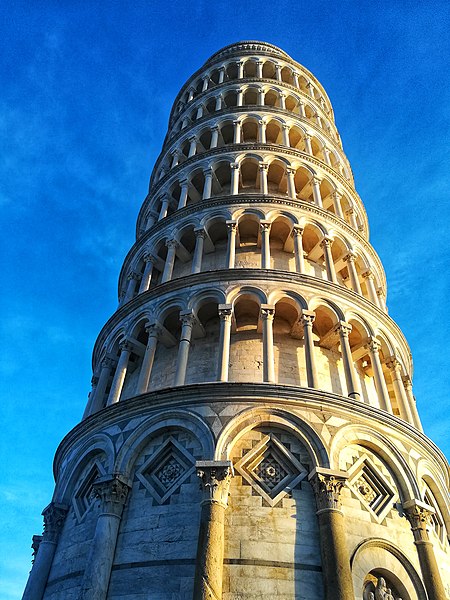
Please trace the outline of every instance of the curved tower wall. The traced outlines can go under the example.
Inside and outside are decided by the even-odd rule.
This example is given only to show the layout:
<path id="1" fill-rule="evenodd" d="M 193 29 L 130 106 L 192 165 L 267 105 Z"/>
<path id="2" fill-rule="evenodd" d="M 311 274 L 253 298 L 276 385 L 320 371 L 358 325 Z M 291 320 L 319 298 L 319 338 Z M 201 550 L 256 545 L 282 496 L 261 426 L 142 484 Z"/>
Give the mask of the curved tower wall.
<path id="1" fill-rule="evenodd" d="M 62 441 L 55 458 L 56 489 L 52 503 L 44 511 L 45 527 L 24 597 L 28 599 L 202 598 L 371 599 L 371 592 L 389 600 L 388 587 L 396 600 L 443 599 L 450 594 L 448 465 L 440 452 L 422 431 L 411 386 L 412 365 L 407 341 L 387 312 L 385 275 L 379 258 L 370 244 L 367 216 L 356 190 L 327 95 L 313 75 L 276 46 L 258 42 L 243 42 L 223 48 L 186 82 L 174 102 L 164 146 L 152 172 L 149 191 L 138 216 L 135 243 L 125 259 L 119 278 L 119 307 L 100 332 L 93 353 L 93 386 L 82 422 Z"/>

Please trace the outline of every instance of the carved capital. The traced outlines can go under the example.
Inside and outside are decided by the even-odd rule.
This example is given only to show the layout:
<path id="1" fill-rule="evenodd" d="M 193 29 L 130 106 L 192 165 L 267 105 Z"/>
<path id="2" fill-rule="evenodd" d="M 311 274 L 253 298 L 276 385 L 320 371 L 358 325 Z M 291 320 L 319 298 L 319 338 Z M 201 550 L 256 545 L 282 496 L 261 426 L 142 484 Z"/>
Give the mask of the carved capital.
<path id="1" fill-rule="evenodd" d="M 266 221 L 261 221 L 260 224 L 260 229 L 261 233 L 268 232 L 270 231 L 271 225 L 273 223 Z"/>
<path id="2" fill-rule="evenodd" d="M 226 224 L 227 230 L 231 232 L 231 231 L 235 232 L 237 229 L 237 222 L 235 221 L 226 221 Z"/>
<path id="3" fill-rule="evenodd" d="M 56 543 L 58 539 L 63 526 L 69 507 L 52 502 L 44 509 L 42 513 L 44 520 L 44 525 L 43 540 Z"/>
<path id="4" fill-rule="evenodd" d="M 217 503 L 226 508 L 228 504 L 229 487 L 231 479 L 234 474 L 231 461 L 197 461 L 196 466 L 197 474 L 201 481 L 201 488 L 203 492 L 203 502 Z"/>
<path id="5" fill-rule="evenodd" d="M 352 330 L 352 325 L 344 321 L 340 321 L 336 326 L 335 329 L 344 337 L 348 337 Z"/>
<path id="6" fill-rule="evenodd" d="M 194 230 L 194 235 L 195 233 L 196 238 L 201 238 L 205 239 L 206 237 L 206 233 L 205 229 L 201 228 L 198 228 Z"/>
<path id="7" fill-rule="evenodd" d="M 219 304 L 218 307 L 218 313 L 220 320 L 225 321 L 231 321 L 232 313 L 232 305 L 223 304 Z"/>
<path id="8" fill-rule="evenodd" d="M 142 276 L 138 273 L 134 271 L 133 271 L 128 274 L 127 279 L 129 281 L 134 280 L 139 281 L 141 277 Z"/>
<path id="9" fill-rule="evenodd" d="M 435 512 L 433 508 L 425 503 L 415 499 L 407 501 L 402 505 L 406 516 L 411 526 L 411 529 L 413 533 L 415 542 L 424 542 L 428 541 L 428 530 L 430 529 L 432 516 Z"/>
<path id="10" fill-rule="evenodd" d="M 291 234 L 293 237 L 298 236 L 302 236 L 304 231 L 304 227 L 299 225 L 294 225 L 292 229 Z"/>
<path id="11" fill-rule="evenodd" d="M 340 494 L 342 489 L 346 482 L 347 476 L 344 472 L 315 468 L 311 473 L 308 478 L 313 488 L 315 494 L 318 513 L 323 511 L 332 510 L 340 510 Z"/>
<path id="12" fill-rule="evenodd" d="M 240 167 L 239 163 L 231 163 L 230 166 L 232 170 L 234 170 L 238 171 Z"/>
<path id="13" fill-rule="evenodd" d="M 367 279 L 371 279 L 374 280 L 374 274 L 373 272 L 370 268 L 368 269 L 362 273 L 362 276 Z"/>
<path id="14" fill-rule="evenodd" d="M 396 356 L 392 356 L 385 360 L 385 363 L 389 370 L 399 373 L 401 373 L 402 369 L 402 366 L 400 362 Z"/>
<path id="15" fill-rule="evenodd" d="M 260 313 L 261 319 L 266 320 L 273 320 L 275 313 L 275 307 L 270 305 L 262 304 L 260 308 Z"/>
<path id="16" fill-rule="evenodd" d="M 381 347 L 381 343 L 375 338 L 371 337 L 366 345 L 366 348 L 371 352 L 377 355 Z"/>
<path id="17" fill-rule="evenodd" d="M 316 314 L 312 311 L 302 310 L 301 319 L 301 323 L 305 326 L 312 328 L 315 318 Z"/>
<path id="18" fill-rule="evenodd" d="M 174 248 L 175 250 L 179 247 L 179 243 L 178 241 L 173 239 L 168 239 L 170 240 L 166 240 L 165 244 L 167 248 Z"/>
<path id="19" fill-rule="evenodd" d="M 149 337 L 149 341 L 151 337 L 156 337 L 157 339 L 162 332 L 162 328 L 160 324 L 155 322 L 154 323 L 150 323 L 145 326 L 145 331 L 148 333 Z"/>
<path id="20" fill-rule="evenodd" d="M 356 259 L 356 254 L 352 252 L 348 252 L 344 258 L 345 263 L 346 262 L 349 262 L 354 263 Z"/>
<path id="21" fill-rule="evenodd" d="M 41 542 L 44 536 L 40 535 L 33 535 L 32 539 L 32 543 L 31 547 L 33 551 L 32 554 L 32 564 L 34 564 L 39 548 Z"/>
<path id="22" fill-rule="evenodd" d="M 412 391 L 412 383 L 411 379 L 409 375 L 405 375 L 401 377 L 405 388 L 408 392 L 411 391 Z"/>
<path id="23" fill-rule="evenodd" d="M 101 367 L 104 368 L 112 369 L 115 366 L 116 362 L 115 360 L 110 357 L 106 357 L 102 360 L 101 365 Z"/>
<path id="24" fill-rule="evenodd" d="M 334 240 L 330 237 L 326 236 L 321 240 L 320 245 L 322 248 L 326 248 L 324 247 L 330 248 Z"/>
<path id="25" fill-rule="evenodd" d="M 194 315 L 191 311 L 187 311 L 185 312 L 180 312 L 180 321 L 183 327 L 193 327 L 196 321 L 196 319 Z"/>
<path id="26" fill-rule="evenodd" d="M 120 517 L 122 513 L 127 497 L 130 486 L 118 475 L 108 476 L 96 480 L 93 485 L 93 493 L 95 497 L 100 500 L 102 512 L 114 515 Z"/>
<path id="27" fill-rule="evenodd" d="M 145 263 L 150 263 L 154 264 L 155 260 L 151 253 L 148 252 L 144 254 L 143 259 Z"/>
<path id="28" fill-rule="evenodd" d="M 119 349 L 120 349 L 122 353 L 123 351 L 132 352 L 133 348 L 132 343 L 131 345 L 130 341 L 126 339 L 119 343 Z"/>
<path id="29" fill-rule="evenodd" d="M 261 172 L 266 171 L 268 171 L 269 165 L 266 163 L 263 162 L 259 163 L 259 169 Z"/>

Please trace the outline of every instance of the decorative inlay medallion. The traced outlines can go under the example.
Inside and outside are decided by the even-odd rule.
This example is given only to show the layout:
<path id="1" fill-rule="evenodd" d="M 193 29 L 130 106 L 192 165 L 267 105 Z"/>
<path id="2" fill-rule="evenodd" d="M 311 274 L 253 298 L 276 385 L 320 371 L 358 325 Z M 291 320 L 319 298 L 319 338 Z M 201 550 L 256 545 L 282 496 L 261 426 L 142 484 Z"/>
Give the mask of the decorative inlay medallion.
<path id="1" fill-rule="evenodd" d="M 235 470 L 273 507 L 302 480 L 306 477 L 307 471 L 293 455 L 288 448 L 281 443 L 274 435 L 270 434 L 264 436 L 258 444 L 242 457 L 235 466 Z"/>

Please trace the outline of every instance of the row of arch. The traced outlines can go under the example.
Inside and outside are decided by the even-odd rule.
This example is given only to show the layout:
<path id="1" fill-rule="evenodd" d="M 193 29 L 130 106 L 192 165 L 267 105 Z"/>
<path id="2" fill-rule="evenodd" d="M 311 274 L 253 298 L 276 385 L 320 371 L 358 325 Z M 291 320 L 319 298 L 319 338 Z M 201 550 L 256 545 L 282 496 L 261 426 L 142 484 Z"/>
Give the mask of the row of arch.
<path id="1" fill-rule="evenodd" d="M 172 147 L 158 166 L 156 172 L 156 180 L 162 179 L 170 170 L 193 156 L 201 154 L 209 150 L 237 144 L 273 144 L 285 146 L 305 153 L 323 162 L 334 170 L 347 180 L 351 180 L 349 168 L 339 153 L 324 140 L 313 132 L 308 132 L 303 126 L 285 122 L 277 117 L 265 118 L 260 115 L 241 115 L 234 120 L 227 117 L 213 123 L 209 123 L 193 134 L 186 136 L 178 141 L 176 147 Z"/>
<path id="2" fill-rule="evenodd" d="M 286 111 L 304 119 L 309 120 L 340 146 L 340 140 L 335 124 L 321 115 L 297 94 L 293 93 L 287 93 L 281 89 L 273 86 L 255 84 L 238 87 L 228 87 L 223 92 L 207 95 L 200 101 L 196 101 L 189 110 L 179 116 L 178 121 L 172 124 L 170 130 L 172 135 L 180 131 L 205 116 L 214 114 L 225 109 L 244 107 L 264 107 Z"/>
<path id="3" fill-rule="evenodd" d="M 284 62 L 260 57 L 249 57 L 251 58 L 228 61 L 205 71 L 188 86 L 177 103 L 175 112 L 180 114 L 184 107 L 198 96 L 222 83 L 239 79 L 249 79 L 253 78 L 264 79 L 270 79 L 293 86 L 318 103 L 326 114 L 331 114 L 322 93 L 314 82 L 302 72 L 300 72 L 292 66 Z"/>
<path id="4" fill-rule="evenodd" d="M 121 325 L 110 333 L 96 365 L 97 384 L 92 396 L 88 413 L 138 394 L 175 385 L 216 381 L 232 381 L 252 383 L 265 382 L 315 388 L 346 396 L 397 415 L 419 428 L 420 424 L 412 394 L 407 366 L 408 362 L 391 334 L 380 327 L 375 331 L 362 316 L 353 312 L 343 313 L 337 305 L 319 298 L 308 302 L 294 291 L 279 291 L 267 297 L 260 288 L 239 285 L 227 294 L 217 289 L 196 294 L 187 304 L 184 298 L 174 296 L 154 304 L 154 311 L 151 315 L 145 309 L 134 317 L 128 326 Z"/>
<path id="5" fill-rule="evenodd" d="M 386 307 L 383 279 L 364 249 L 354 245 L 342 234 L 329 231 L 321 224 L 313 220 L 300 221 L 295 216 L 286 212 L 265 214 L 257 209 L 242 209 L 233 215 L 235 219 L 227 219 L 227 215 L 210 215 L 201 220 L 189 219 L 170 232 L 160 232 L 150 239 L 134 258 L 121 284 L 121 302 L 126 303 L 138 294 L 174 279 L 195 273 L 238 268 L 270 268 L 308 275 L 338 284 L 359 294 L 385 311 Z"/>

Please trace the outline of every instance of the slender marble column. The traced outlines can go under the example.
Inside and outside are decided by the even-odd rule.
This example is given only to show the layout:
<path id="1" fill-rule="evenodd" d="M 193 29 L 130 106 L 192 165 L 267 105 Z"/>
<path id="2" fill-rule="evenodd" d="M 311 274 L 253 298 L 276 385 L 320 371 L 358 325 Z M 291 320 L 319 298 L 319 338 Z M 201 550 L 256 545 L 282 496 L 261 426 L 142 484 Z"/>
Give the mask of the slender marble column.
<path id="1" fill-rule="evenodd" d="M 260 227 L 262 238 L 261 259 L 261 268 L 265 269 L 269 269 L 271 260 L 270 257 L 270 233 L 271 223 L 267 221 L 260 221 Z"/>
<path id="2" fill-rule="evenodd" d="M 341 351 L 343 362 L 348 395 L 350 398 L 358 400 L 360 397 L 360 393 L 354 366 L 349 340 L 349 335 L 352 329 L 350 324 L 341 320 L 337 327 L 340 339 Z"/>
<path id="3" fill-rule="evenodd" d="M 226 261 L 226 268 L 230 269 L 235 267 L 235 248 L 236 244 L 237 222 L 232 220 L 226 222 L 227 229 L 228 233 L 228 239 Z"/>
<path id="4" fill-rule="evenodd" d="M 167 212 L 169 208 L 169 197 L 165 195 L 161 203 L 161 209 L 159 212 L 158 221 L 160 221 L 166 217 L 167 217 Z"/>
<path id="5" fill-rule="evenodd" d="M 124 304 L 131 300 L 134 296 L 136 290 L 137 284 L 140 279 L 140 275 L 136 272 L 132 271 L 128 276 L 127 279 L 128 283 L 126 293 L 123 302 Z"/>
<path id="6" fill-rule="evenodd" d="M 147 392 L 152 370 L 157 347 L 158 339 L 161 332 L 161 327 L 156 323 L 152 323 L 146 327 L 146 331 L 148 334 L 148 340 L 144 356 L 143 356 L 141 368 L 136 390 L 136 395 L 145 393 Z"/>
<path id="7" fill-rule="evenodd" d="M 394 388 L 394 392 L 400 412 L 400 416 L 405 420 L 411 424 L 415 424 L 410 407 L 408 398 L 402 380 L 402 366 L 397 357 L 391 355 L 385 362 L 385 363 L 389 370 L 391 375 Z"/>
<path id="8" fill-rule="evenodd" d="M 204 170 L 204 179 L 205 177 L 202 199 L 204 200 L 208 199 L 211 197 L 212 189 L 212 183 L 213 173 L 212 168 L 208 168 Z"/>
<path id="9" fill-rule="evenodd" d="M 166 245 L 168 249 L 165 262 L 164 270 L 162 276 L 161 283 L 164 283 L 170 280 L 172 276 L 176 254 L 176 250 L 180 244 L 175 240 L 166 240 Z"/>
<path id="10" fill-rule="evenodd" d="M 268 165 L 265 163 L 260 163 L 259 165 L 260 179 L 260 190 L 263 195 L 267 195 L 268 193 L 268 183 L 267 179 L 268 169 Z"/>
<path id="11" fill-rule="evenodd" d="M 275 307 L 269 305 L 261 304 L 260 314 L 262 322 L 263 338 L 263 381 L 271 383 L 275 382 L 274 356 L 273 337 L 273 321 L 275 314 Z"/>
<path id="12" fill-rule="evenodd" d="M 282 67 L 281 65 L 277 64 L 275 66 L 276 76 L 276 80 L 280 82 L 282 81 L 281 73 Z"/>
<path id="13" fill-rule="evenodd" d="M 294 87 L 299 88 L 299 76 L 298 72 L 292 72 L 293 81 L 293 85 Z"/>
<path id="14" fill-rule="evenodd" d="M 188 158 L 190 158 L 196 154 L 197 140 L 198 139 L 194 136 L 192 136 L 188 138 L 188 139 L 190 143 L 188 155 Z"/>
<path id="15" fill-rule="evenodd" d="M 210 149 L 212 149 L 216 148 L 218 144 L 219 134 L 219 127 L 217 126 L 213 126 L 211 129 L 212 133 L 210 147 Z"/>
<path id="16" fill-rule="evenodd" d="M 243 105 L 243 91 L 240 87 L 237 91 L 237 106 L 240 107 Z"/>
<path id="17" fill-rule="evenodd" d="M 319 207 L 319 208 L 323 208 L 323 203 L 320 188 L 321 181 L 318 177 L 313 177 L 311 181 L 312 185 L 313 197 L 315 205 Z"/>
<path id="18" fill-rule="evenodd" d="M 106 390 L 111 374 L 113 368 L 115 364 L 115 361 L 108 357 L 105 357 L 102 361 L 101 366 L 101 370 L 97 385 L 94 393 L 90 409 L 86 416 L 89 414 L 93 414 L 97 412 L 103 408 L 104 399 Z"/>
<path id="19" fill-rule="evenodd" d="M 298 225 L 294 225 L 291 234 L 293 238 L 294 242 L 294 248 L 296 271 L 299 273 L 305 273 L 304 255 L 302 238 L 304 230 L 302 226 Z"/>
<path id="20" fill-rule="evenodd" d="M 374 373 L 374 377 L 375 385 L 381 408 L 392 414 L 392 408 L 380 360 L 379 351 L 381 344 L 375 338 L 371 338 L 366 347 L 368 349 Z"/>
<path id="21" fill-rule="evenodd" d="M 221 94 L 218 94 L 216 98 L 215 110 L 218 111 L 219 111 L 222 109 L 222 105 L 223 99 Z"/>
<path id="22" fill-rule="evenodd" d="M 203 254 L 204 245 L 204 241 L 206 237 L 206 233 L 204 229 L 199 228 L 194 230 L 196 241 L 192 263 L 192 268 L 191 273 L 200 273 L 201 269 Z"/>
<path id="23" fill-rule="evenodd" d="M 258 105 L 263 106 L 264 106 L 265 98 L 265 94 L 263 89 L 261 87 L 258 91 Z"/>
<path id="24" fill-rule="evenodd" d="M 172 155 L 172 160 L 171 167 L 172 169 L 176 167 L 178 165 L 179 161 L 180 155 L 178 151 L 174 151 Z"/>
<path id="25" fill-rule="evenodd" d="M 412 383 L 411 379 L 408 374 L 402 377 L 402 379 L 406 393 L 409 399 L 409 402 L 411 409 L 415 426 L 419 431 L 423 431 L 423 429 L 417 408 L 416 400 L 413 394 L 412 387 Z"/>
<path id="26" fill-rule="evenodd" d="M 308 387 L 314 388 L 318 388 L 318 381 L 315 364 L 314 354 L 313 331 L 313 323 L 315 319 L 315 313 L 311 311 L 302 310 L 301 323 L 302 321 L 304 335 L 305 353 L 307 377 L 307 381 Z"/>
<path id="27" fill-rule="evenodd" d="M 226 382 L 228 379 L 230 344 L 230 339 L 232 316 L 232 305 L 222 304 L 218 304 L 218 312 L 220 320 L 220 328 L 219 351 L 217 380 Z"/>
<path id="28" fill-rule="evenodd" d="M 195 322 L 195 316 L 189 311 L 180 313 L 180 320 L 182 324 L 181 336 L 180 337 L 178 352 L 174 386 L 178 386 L 183 385 L 185 381 L 188 359 L 193 327 Z"/>
<path id="29" fill-rule="evenodd" d="M 196 115 L 196 119 L 200 119 L 203 115 L 204 109 L 204 105 L 202 104 L 201 103 L 198 107 Z M 194 153 L 195 155 L 195 150 Z"/>
<path id="30" fill-rule="evenodd" d="M 302 118 L 306 118 L 306 112 L 304 103 L 300 101 L 299 104 L 299 109 L 300 115 Z"/>
<path id="31" fill-rule="evenodd" d="M 308 91 L 311 98 L 315 99 L 314 90 L 314 88 L 311 82 L 308 82 L 307 85 Z"/>
<path id="32" fill-rule="evenodd" d="M 378 299 L 374 283 L 374 275 L 371 269 L 368 269 L 362 274 L 365 279 L 368 292 L 370 301 L 378 307 Z"/>
<path id="33" fill-rule="evenodd" d="M 224 82 L 225 74 L 225 67 L 223 66 L 219 68 L 219 78 L 218 83 L 220 84 Z"/>
<path id="34" fill-rule="evenodd" d="M 430 600 L 446 600 L 446 595 L 434 552 L 433 545 L 429 538 L 428 532 L 432 515 L 435 511 L 432 507 L 416 499 L 412 499 L 405 502 L 403 505 L 407 519 L 409 520 L 414 537 L 414 542 L 416 546 L 424 584 Z"/>
<path id="35" fill-rule="evenodd" d="M 204 76 L 202 79 L 203 83 L 202 88 L 202 92 L 205 92 L 208 88 L 209 80 L 209 76 Z"/>
<path id="36" fill-rule="evenodd" d="M 284 110 L 286 109 L 285 101 L 286 97 L 287 96 L 283 93 L 280 93 L 279 96 L 280 104 L 280 108 Z"/>
<path id="37" fill-rule="evenodd" d="M 304 139 L 305 145 L 305 149 L 308 154 L 312 156 L 313 154 L 311 139 L 311 136 L 306 134 L 305 135 Z"/>
<path id="38" fill-rule="evenodd" d="M 260 79 L 264 78 L 263 77 L 263 62 L 261 61 L 257 61 L 256 64 L 256 77 Z"/>
<path id="39" fill-rule="evenodd" d="M 295 169 L 291 168 L 292 167 L 288 167 L 286 168 L 287 180 L 288 194 L 289 198 L 296 199 L 297 196 L 295 184 Z"/>
<path id="40" fill-rule="evenodd" d="M 331 154 L 328 148 L 324 148 L 323 150 L 325 161 L 325 162 L 328 166 L 332 167 L 332 165 L 330 155 Z"/>
<path id="41" fill-rule="evenodd" d="M 238 79 L 242 79 L 244 76 L 244 65 L 243 61 L 239 61 L 235 64 L 237 64 L 238 72 Z"/>
<path id="42" fill-rule="evenodd" d="M 64 505 L 52 502 L 43 510 L 42 514 L 44 518 L 44 530 L 27 583 L 22 600 L 42 600 L 53 561 L 58 542 L 65 520 L 68 509 L 68 507 Z"/>
<path id="43" fill-rule="evenodd" d="M 383 289 L 381 287 L 376 290 L 378 299 L 378 303 L 381 309 L 385 312 L 387 312 L 386 307 L 385 297 Z"/>
<path id="44" fill-rule="evenodd" d="M 107 403 L 108 406 L 119 402 L 123 387 L 127 371 L 129 359 L 132 351 L 132 345 L 126 340 L 120 344 L 121 352 L 111 387 Z"/>
<path id="45" fill-rule="evenodd" d="M 121 518 L 130 486 L 120 475 L 115 474 L 100 478 L 93 485 L 94 494 L 101 502 L 101 512 L 98 517 L 90 552 L 82 582 L 78 600 L 106 600 Z"/>
<path id="46" fill-rule="evenodd" d="M 231 163 L 230 168 L 231 166 L 231 195 L 237 195 L 239 190 L 240 165 L 237 163 Z"/>
<path id="47" fill-rule="evenodd" d="M 326 271 L 328 280 L 332 282 L 337 283 L 336 273 L 335 270 L 334 263 L 332 255 L 331 246 L 333 242 L 333 239 L 329 237 L 324 237 L 320 244 L 323 249 L 325 262 Z"/>
<path id="48" fill-rule="evenodd" d="M 143 258 L 145 265 L 144 273 L 143 273 L 138 293 L 142 293 L 148 290 L 150 286 L 152 275 L 154 263 L 154 259 L 150 253 L 146 253 Z"/>
<path id="49" fill-rule="evenodd" d="M 241 141 L 241 126 L 240 121 L 236 120 L 234 121 L 233 122 L 233 128 L 234 134 L 233 143 L 238 145 Z"/>
<path id="50" fill-rule="evenodd" d="M 355 264 L 356 256 L 353 252 L 349 252 L 344 258 L 344 260 L 347 264 L 350 280 L 351 286 L 354 292 L 361 294 L 361 289 L 359 280 Z"/>
<path id="51" fill-rule="evenodd" d="M 351 226 L 356 230 L 358 230 L 358 226 L 355 212 L 353 208 L 351 208 L 346 211 L 346 215 L 348 215 L 350 222 Z"/>
<path id="52" fill-rule="evenodd" d="M 261 143 L 266 143 L 266 125 L 265 123 L 262 119 L 258 121 L 258 125 L 259 141 Z"/>
<path id="53" fill-rule="evenodd" d="M 284 124 L 282 126 L 282 131 L 283 145 L 287 147 L 290 147 L 289 134 L 290 127 L 288 125 Z"/>
<path id="54" fill-rule="evenodd" d="M 195 89 L 194 91 L 191 87 L 191 89 L 189 89 L 188 96 L 188 100 L 186 101 L 191 102 L 193 100 L 195 92 Z"/>
<path id="55" fill-rule="evenodd" d="M 189 187 L 189 183 L 187 179 L 183 179 L 185 180 L 180 181 L 180 186 L 181 190 L 179 199 L 178 204 L 178 209 L 181 209 L 185 207 L 187 203 Z"/>
<path id="56" fill-rule="evenodd" d="M 343 214 L 341 205 L 341 201 L 340 201 L 342 196 L 339 192 L 334 192 L 332 196 L 333 198 L 333 205 L 335 209 L 336 214 L 339 218 L 344 219 L 344 215 Z"/>
<path id="57" fill-rule="evenodd" d="M 350 559 L 346 542 L 346 532 L 344 515 L 341 510 L 340 497 L 341 490 L 347 478 L 346 474 L 340 471 L 333 471 L 329 469 L 315 468 L 308 477 L 315 493 L 316 499 L 322 560 L 322 569 L 324 584 L 325 600 L 354 600 L 355 596 L 353 589 Z"/>
<path id="58" fill-rule="evenodd" d="M 198 542 L 194 583 L 194 600 L 222 600 L 223 563 L 224 549 L 224 519 L 228 501 L 230 482 L 233 475 L 232 461 L 196 461 L 197 474 L 202 482 L 203 498 L 201 506 L 200 528 Z"/>

